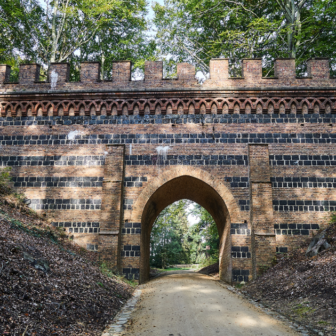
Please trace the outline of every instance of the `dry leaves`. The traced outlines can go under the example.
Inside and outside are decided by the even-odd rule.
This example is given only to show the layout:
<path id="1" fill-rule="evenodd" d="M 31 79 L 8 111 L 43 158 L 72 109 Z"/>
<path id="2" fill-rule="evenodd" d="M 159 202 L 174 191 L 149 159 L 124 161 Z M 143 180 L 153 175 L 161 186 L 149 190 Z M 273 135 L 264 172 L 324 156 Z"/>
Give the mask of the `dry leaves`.
<path id="1" fill-rule="evenodd" d="M 249 284 L 244 290 L 255 299 L 261 299 L 262 302 L 287 316 L 292 318 L 316 330 L 326 330 L 328 335 L 336 335 L 336 228 L 336 224 L 332 224 L 327 230 L 328 241 L 333 247 L 320 253 L 315 257 L 309 258 L 304 255 L 310 240 L 309 240 L 298 249 L 286 257 L 282 257 L 276 266 L 268 270 L 265 274 Z"/>
<path id="2" fill-rule="evenodd" d="M 110 278 L 102 274 L 97 266 L 97 254 L 93 252 L 87 252 L 63 238 L 56 230 L 46 225 L 40 218 L 23 214 L 16 209 L 4 204 L 0 196 L 0 335 L 23 335 L 27 336 L 38 335 L 100 335 L 106 325 L 115 315 L 120 308 L 123 302 L 131 296 L 132 288 L 118 279 Z"/>

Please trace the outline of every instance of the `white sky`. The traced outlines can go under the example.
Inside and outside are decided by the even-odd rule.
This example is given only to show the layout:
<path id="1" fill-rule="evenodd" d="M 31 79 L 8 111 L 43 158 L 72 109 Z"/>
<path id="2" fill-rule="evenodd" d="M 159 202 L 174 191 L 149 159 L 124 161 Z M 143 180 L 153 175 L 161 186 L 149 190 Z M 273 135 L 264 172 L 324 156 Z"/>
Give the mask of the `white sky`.
<path id="1" fill-rule="evenodd" d="M 162 5 L 164 5 L 164 0 L 158 0 L 154 1 L 148 1 L 148 8 L 149 10 L 148 14 L 148 18 L 152 20 L 154 16 L 154 13 L 152 9 L 152 4 L 154 4 L 156 2 Z"/>
<path id="2" fill-rule="evenodd" d="M 195 224 L 199 221 L 199 217 L 195 216 L 191 214 L 189 215 L 188 216 L 188 226 L 191 226 Z M 192 210 L 194 206 L 195 205 L 191 204 L 188 209 L 188 210 Z"/>

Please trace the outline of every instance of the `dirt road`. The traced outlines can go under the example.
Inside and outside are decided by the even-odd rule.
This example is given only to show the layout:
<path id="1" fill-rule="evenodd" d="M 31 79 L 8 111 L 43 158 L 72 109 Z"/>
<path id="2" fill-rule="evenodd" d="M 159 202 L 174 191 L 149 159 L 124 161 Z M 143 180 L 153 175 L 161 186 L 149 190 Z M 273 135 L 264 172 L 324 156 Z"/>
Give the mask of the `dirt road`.
<path id="1" fill-rule="evenodd" d="M 235 336 L 252 336 L 256 335 L 271 336 L 281 336 L 298 335 L 282 323 L 264 313 L 245 300 L 220 285 L 210 277 L 196 273 L 181 272 L 177 274 L 171 274 L 157 278 L 142 286 L 142 292 L 141 299 L 132 315 L 132 325 L 127 329 L 126 336 L 133 336 L 216 336 L 220 335 Z"/>

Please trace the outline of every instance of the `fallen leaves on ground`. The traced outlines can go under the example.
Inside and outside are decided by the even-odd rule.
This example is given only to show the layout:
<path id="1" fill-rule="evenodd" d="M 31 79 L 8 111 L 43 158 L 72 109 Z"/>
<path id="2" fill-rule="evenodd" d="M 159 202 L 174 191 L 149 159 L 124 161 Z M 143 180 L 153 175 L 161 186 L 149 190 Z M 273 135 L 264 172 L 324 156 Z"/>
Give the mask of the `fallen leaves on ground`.
<path id="1" fill-rule="evenodd" d="M 29 209 L 22 211 L 24 207 L 17 208 L 0 197 L 0 335 L 23 335 L 27 336 L 58 335 L 76 336 L 81 335 L 95 336 L 100 335 L 107 323 L 111 321 L 122 305 L 131 295 L 133 289 L 117 278 L 104 275 L 99 269 L 97 253 L 86 251 L 68 240 L 65 234 L 47 225 L 45 221 L 33 214 L 29 214 Z"/>
<path id="2" fill-rule="evenodd" d="M 244 288 L 245 292 L 256 300 L 260 300 L 265 304 L 273 308 L 283 314 L 316 330 L 322 330 L 326 331 L 328 335 L 336 335 L 336 224 L 331 224 L 327 231 L 328 242 L 331 244 L 331 248 L 321 252 L 315 257 L 309 258 L 304 255 L 311 240 L 308 240 L 301 246 L 287 256 L 280 257 L 278 264 L 268 270 L 261 276 Z"/>

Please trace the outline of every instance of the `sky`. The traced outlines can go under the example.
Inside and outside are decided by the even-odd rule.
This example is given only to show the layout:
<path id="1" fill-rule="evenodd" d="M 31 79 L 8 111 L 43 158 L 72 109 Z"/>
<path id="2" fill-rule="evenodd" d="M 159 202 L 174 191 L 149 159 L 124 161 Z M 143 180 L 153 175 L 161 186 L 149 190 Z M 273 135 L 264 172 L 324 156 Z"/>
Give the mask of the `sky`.
<path id="1" fill-rule="evenodd" d="M 187 218 L 188 220 L 188 226 L 191 226 L 197 223 L 198 221 L 199 223 L 200 218 L 191 214 L 189 214 Z M 194 208 L 194 204 L 190 204 L 188 210 L 192 210 Z"/>
<path id="2" fill-rule="evenodd" d="M 162 5 L 164 5 L 164 0 L 158 0 L 154 1 L 148 1 L 148 10 L 149 10 L 148 14 L 148 18 L 152 20 L 154 16 L 154 13 L 152 9 L 152 4 L 154 4 L 156 2 Z"/>

